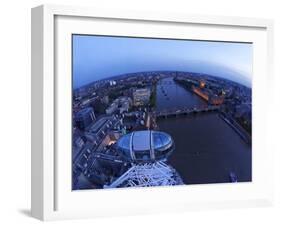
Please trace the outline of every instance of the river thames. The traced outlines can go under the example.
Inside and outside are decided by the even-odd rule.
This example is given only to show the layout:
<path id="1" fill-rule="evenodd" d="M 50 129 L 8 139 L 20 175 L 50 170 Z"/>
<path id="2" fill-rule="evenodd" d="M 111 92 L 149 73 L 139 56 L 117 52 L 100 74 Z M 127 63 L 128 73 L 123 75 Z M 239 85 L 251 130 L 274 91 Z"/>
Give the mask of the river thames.
<path id="1" fill-rule="evenodd" d="M 168 161 L 178 172 L 181 176 L 185 184 L 193 184 L 216 183 L 230 182 L 229 176 L 230 172 L 234 172 L 237 176 L 238 182 L 246 182 L 252 180 L 252 158 L 251 145 L 245 143 L 235 131 L 223 120 L 219 117 L 218 113 L 213 112 L 209 113 L 201 113 L 187 116 L 175 117 L 164 119 L 157 119 L 159 130 L 164 131 L 170 134 L 174 140 L 176 146 L 175 150 L 169 158 Z M 183 107 L 190 107 L 208 105 L 205 101 L 196 95 L 184 89 L 174 82 L 172 78 L 166 78 L 157 83 L 157 88 L 156 109 L 160 110 Z"/>

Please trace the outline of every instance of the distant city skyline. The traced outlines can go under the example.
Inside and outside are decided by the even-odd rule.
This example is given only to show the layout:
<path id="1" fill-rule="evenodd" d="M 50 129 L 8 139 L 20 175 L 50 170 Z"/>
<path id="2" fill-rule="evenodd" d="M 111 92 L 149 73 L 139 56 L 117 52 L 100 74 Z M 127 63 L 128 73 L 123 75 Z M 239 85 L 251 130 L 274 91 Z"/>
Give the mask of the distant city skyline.
<path id="1" fill-rule="evenodd" d="M 182 71 L 208 74 L 229 79 L 247 86 L 251 88 L 252 72 L 252 43 L 246 43 L 222 42 L 185 40 L 159 39 L 105 36 L 85 35 L 73 35 L 73 88 L 78 88 L 95 81 L 122 74 L 146 71 Z"/>

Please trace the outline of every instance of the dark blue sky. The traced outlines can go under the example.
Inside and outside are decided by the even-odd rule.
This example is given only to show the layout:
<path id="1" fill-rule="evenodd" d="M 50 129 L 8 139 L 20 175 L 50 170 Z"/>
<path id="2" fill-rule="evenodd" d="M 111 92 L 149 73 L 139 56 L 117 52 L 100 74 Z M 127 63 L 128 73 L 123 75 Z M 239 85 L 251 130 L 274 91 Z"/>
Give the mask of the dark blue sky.
<path id="1" fill-rule="evenodd" d="M 127 38 L 121 37 L 95 36 L 83 35 L 73 35 L 73 85 L 75 89 L 94 81 L 121 74 L 134 72 L 167 70 L 176 71 L 188 71 L 192 72 L 205 73 L 233 80 L 251 87 L 252 67 L 252 44 L 242 43 L 213 42 L 203 41 L 172 40 L 160 39 Z"/>

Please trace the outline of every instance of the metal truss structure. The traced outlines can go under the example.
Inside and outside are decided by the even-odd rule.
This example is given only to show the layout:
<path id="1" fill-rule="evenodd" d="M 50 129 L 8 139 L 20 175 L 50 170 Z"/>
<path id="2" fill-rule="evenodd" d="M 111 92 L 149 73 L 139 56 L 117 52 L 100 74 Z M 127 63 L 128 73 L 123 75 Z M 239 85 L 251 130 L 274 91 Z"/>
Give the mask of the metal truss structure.
<path id="1" fill-rule="evenodd" d="M 104 187 L 106 188 L 129 187 L 141 187 L 162 186 L 179 185 L 183 183 L 181 178 L 175 169 L 161 161 L 157 161 L 159 162 L 147 163 L 137 164 L 133 164 L 131 168 L 130 168 L 122 175 L 118 178 L 111 184 Z"/>

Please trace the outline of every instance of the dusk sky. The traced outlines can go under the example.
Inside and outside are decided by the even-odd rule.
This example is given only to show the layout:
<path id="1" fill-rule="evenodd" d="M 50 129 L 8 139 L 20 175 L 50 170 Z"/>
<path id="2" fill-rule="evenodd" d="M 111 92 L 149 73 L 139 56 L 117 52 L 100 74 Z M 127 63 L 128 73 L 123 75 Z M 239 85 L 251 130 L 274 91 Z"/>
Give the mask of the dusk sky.
<path id="1" fill-rule="evenodd" d="M 244 43 L 213 42 L 203 41 L 174 40 L 160 39 L 127 38 L 121 37 L 100 36 L 80 35 L 73 35 L 73 88 L 78 88 L 91 82 L 117 75 L 128 73 L 147 71 L 181 71 L 203 73 L 226 78 L 243 84 L 251 88 L 252 72 L 252 44 Z"/>

